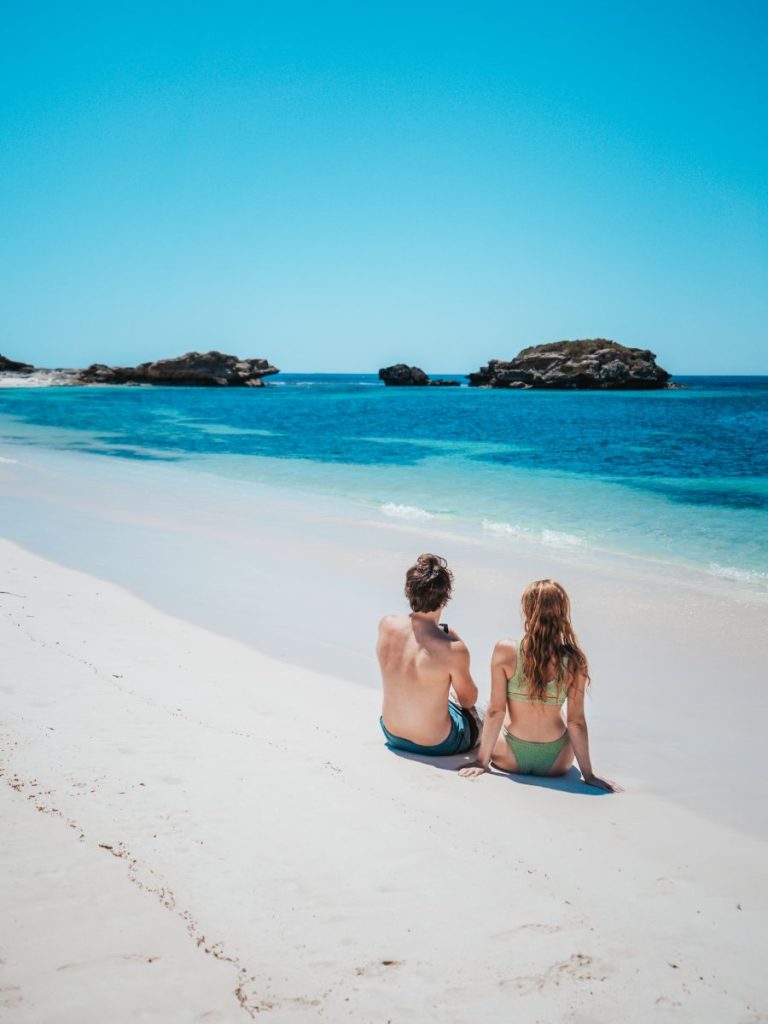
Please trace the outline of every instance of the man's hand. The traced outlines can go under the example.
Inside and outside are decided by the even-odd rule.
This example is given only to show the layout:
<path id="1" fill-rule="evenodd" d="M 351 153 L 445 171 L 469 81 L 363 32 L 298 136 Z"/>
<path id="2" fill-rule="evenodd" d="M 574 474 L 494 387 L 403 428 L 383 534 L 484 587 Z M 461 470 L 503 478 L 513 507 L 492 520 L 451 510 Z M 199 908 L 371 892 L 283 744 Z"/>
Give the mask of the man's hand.
<path id="1" fill-rule="evenodd" d="M 583 781 L 586 785 L 609 792 L 618 793 L 623 791 L 621 787 L 611 781 L 594 775 L 593 775 L 583 777 Z"/>
<path id="2" fill-rule="evenodd" d="M 460 776 L 467 778 L 474 778 L 480 776 L 488 771 L 488 766 L 479 761 L 475 761 L 459 769 Z"/>

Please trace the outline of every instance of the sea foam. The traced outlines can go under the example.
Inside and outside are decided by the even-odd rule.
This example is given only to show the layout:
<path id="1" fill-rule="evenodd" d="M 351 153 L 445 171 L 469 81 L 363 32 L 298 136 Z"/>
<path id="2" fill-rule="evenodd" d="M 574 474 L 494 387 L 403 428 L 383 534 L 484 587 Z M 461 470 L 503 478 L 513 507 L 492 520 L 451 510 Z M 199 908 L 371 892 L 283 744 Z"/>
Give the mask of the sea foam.
<path id="1" fill-rule="evenodd" d="M 417 507 L 398 503 L 388 502 L 382 508 L 382 513 L 386 515 L 399 518 L 414 519 L 429 519 L 434 518 L 433 514 L 424 509 Z"/>
<path id="2" fill-rule="evenodd" d="M 713 575 L 723 578 L 741 582 L 750 582 L 755 583 L 768 581 L 768 573 L 751 570 L 740 569 L 736 567 L 726 566 L 716 563 L 710 563 L 709 568 L 709 572 Z"/>
<path id="3" fill-rule="evenodd" d="M 492 533 L 519 536 L 523 535 L 525 531 L 519 527 L 509 523 L 484 519 L 482 522 L 483 529 Z"/>
<path id="4" fill-rule="evenodd" d="M 548 546 L 555 547 L 562 547 L 581 546 L 584 542 L 582 538 L 566 532 L 544 529 L 541 534 L 541 542 Z"/>
<path id="5" fill-rule="evenodd" d="M 570 533 L 548 529 L 539 530 L 521 527 L 515 524 L 484 519 L 482 523 L 483 529 L 493 534 L 519 537 L 531 541 L 538 542 L 551 547 L 561 548 L 579 546 L 584 544 L 583 539 Z"/>

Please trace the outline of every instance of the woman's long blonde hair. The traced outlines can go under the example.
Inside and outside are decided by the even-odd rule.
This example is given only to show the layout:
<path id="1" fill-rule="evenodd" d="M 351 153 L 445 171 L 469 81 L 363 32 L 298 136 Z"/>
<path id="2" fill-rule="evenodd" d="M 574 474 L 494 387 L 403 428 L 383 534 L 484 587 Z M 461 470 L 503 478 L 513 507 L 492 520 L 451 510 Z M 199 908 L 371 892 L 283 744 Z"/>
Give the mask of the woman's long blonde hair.
<path id="1" fill-rule="evenodd" d="M 560 667 L 564 658 L 568 659 L 566 678 L 561 678 L 562 672 L 558 671 L 559 686 L 570 685 L 575 671 L 580 670 L 590 684 L 587 658 L 579 645 L 571 623 L 569 597 L 561 585 L 550 579 L 534 581 L 524 591 L 521 602 L 525 634 L 520 646 L 523 672 L 529 684 L 529 695 L 532 700 L 543 700 L 547 695 L 547 674 L 551 672 L 553 660 Z"/>

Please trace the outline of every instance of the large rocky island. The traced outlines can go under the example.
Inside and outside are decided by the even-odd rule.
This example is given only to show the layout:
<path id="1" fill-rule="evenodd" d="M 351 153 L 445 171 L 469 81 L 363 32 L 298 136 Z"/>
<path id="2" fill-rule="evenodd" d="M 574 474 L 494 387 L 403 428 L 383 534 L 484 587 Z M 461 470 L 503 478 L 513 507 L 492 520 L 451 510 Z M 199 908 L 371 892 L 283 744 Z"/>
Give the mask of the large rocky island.
<path id="1" fill-rule="evenodd" d="M 477 372 L 468 375 L 470 386 L 515 389 L 585 389 L 608 390 L 643 390 L 670 387 L 670 374 L 656 363 L 656 355 L 648 349 L 629 348 L 607 339 L 587 339 L 544 344 L 525 348 L 511 361 L 491 360 Z"/>
<path id="2" fill-rule="evenodd" d="M 262 358 L 243 359 L 216 351 L 204 353 L 191 352 L 179 357 L 146 362 L 134 367 L 111 367 L 104 364 L 93 364 L 84 369 L 47 370 L 16 362 L 0 356 L 0 372 L 4 375 L 6 383 L 53 385 L 166 385 L 223 387 L 263 387 L 263 378 L 278 373 L 278 369 Z"/>

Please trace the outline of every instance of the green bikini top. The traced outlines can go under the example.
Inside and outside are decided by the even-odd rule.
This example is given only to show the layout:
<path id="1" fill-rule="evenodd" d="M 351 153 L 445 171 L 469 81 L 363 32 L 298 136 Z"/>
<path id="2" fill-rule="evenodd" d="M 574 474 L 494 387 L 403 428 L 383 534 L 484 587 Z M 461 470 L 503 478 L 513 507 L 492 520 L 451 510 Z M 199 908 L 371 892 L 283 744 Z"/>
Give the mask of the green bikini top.
<path id="1" fill-rule="evenodd" d="M 518 642 L 516 669 L 514 675 L 507 681 L 507 692 L 509 699 L 514 701 L 559 706 L 565 702 L 568 688 L 565 684 L 564 677 L 567 667 L 568 659 L 565 655 L 561 661 L 561 671 L 558 676 L 548 682 L 546 688 L 546 697 L 541 700 L 530 696 L 530 685 L 523 671 L 523 660 L 521 652 L 521 644 Z"/>

